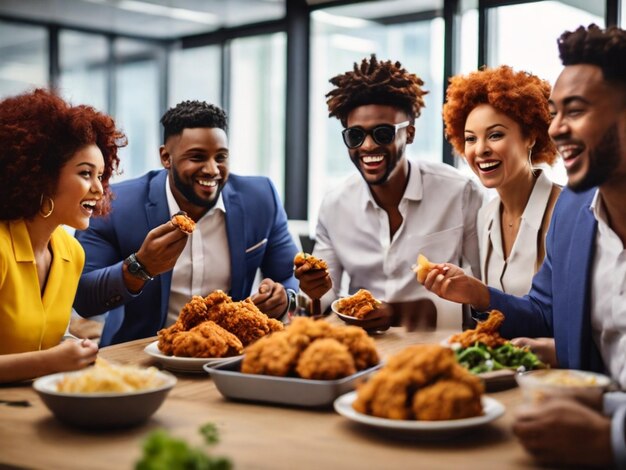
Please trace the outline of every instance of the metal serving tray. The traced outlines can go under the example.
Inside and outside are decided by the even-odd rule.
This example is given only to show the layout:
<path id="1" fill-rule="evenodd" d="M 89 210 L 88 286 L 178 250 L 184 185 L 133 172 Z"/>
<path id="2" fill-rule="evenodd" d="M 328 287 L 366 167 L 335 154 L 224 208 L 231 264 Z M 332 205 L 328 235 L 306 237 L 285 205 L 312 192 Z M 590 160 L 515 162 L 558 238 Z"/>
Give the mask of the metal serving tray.
<path id="1" fill-rule="evenodd" d="M 213 366 L 207 364 L 202 367 L 210 374 L 217 388 L 223 396 L 230 399 L 304 407 L 331 407 L 337 397 L 355 389 L 357 384 L 362 381 L 381 366 L 381 364 L 358 372 L 345 378 L 334 380 L 311 380 L 294 377 L 278 377 L 266 375 L 240 373 L 242 357 L 229 362 Z"/>

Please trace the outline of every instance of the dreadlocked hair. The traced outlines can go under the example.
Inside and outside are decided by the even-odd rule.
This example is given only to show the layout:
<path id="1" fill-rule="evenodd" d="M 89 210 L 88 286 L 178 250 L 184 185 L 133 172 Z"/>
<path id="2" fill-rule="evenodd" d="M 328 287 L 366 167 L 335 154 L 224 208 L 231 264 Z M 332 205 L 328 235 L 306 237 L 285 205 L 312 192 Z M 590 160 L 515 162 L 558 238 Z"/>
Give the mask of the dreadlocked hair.
<path id="1" fill-rule="evenodd" d="M 336 87 L 326 95 L 329 112 L 329 117 L 337 117 L 346 127 L 348 114 L 358 106 L 373 104 L 388 105 L 400 108 L 410 117 L 411 121 L 420 116 L 421 109 L 425 106 L 423 96 L 429 92 L 422 89 L 423 83 L 422 79 L 403 68 L 400 62 L 378 61 L 375 54 L 372 54 L 370 60 L 362 59 L 360 66 L 355 62 L 353 71 L 338 75 L 330 79 L 330 83 Z"/>
<path id="2" fill-rule="evenodd" d="M 567 31 L 562 34 L 558 40 L 558 44 L 561 60 L 564 66 L 582 64 L 596 65 L 602 69 L 604 79 L 608 81 L 616 81 L 626 85 L 626 31 L 617 27 L 613 26 L 603 30 L 595 24 L 591 24 L 586 28 L 581 26 L 573 32 Z"/>
<path id="3" fill-rule="evenodd" d="M 163 142 L 166 142 L 169 137 L 173 135 L 179 135 L 187 128 L 219 128 L 227 132 L 227 116 L 224 110 L 214 105 L 195 100 L 191 101 L 190 100 L 182 102 L 165 112 L 160 121 L 164 129 L 164 135 Z"/>

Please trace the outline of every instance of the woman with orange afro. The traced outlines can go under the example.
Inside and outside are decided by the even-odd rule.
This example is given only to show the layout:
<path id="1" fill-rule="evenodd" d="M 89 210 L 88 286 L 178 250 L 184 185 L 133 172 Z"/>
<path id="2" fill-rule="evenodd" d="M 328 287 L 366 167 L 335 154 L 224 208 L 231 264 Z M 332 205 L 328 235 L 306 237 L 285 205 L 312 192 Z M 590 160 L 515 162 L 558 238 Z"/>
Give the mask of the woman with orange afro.
<path id="1" fill-rule="evenodd" d="M 88 106 L 71 106 L 50 91 L 36 91 L 0 101 L 0 300 L 0 383 L 19 381 L 55 372 L 80 369 L 94 362 L 99 347 L 89 340 L 61 342 L 69 322 L 73 302 L 85 259 L 83 248 L 61 225 L 66 225 L 78 229 L 87 229 L 92 214 L 103 214 L 108 211 L 109 187 L 107 182 L 119 164 L 117 149 L 125 143 L 125 137 L 116 128 L 112 119 Z"/>
<path id="2" fill-rule="evenodd" d="M 464 76 L 451 77 L 443 112 L 446 135 L 456 151 L 462 155 L 485 187 L 496 189 L 498 196 L 480 210 L 477 223 L 479 239 L 482 280 L 488 285 L 519 297 L 529 292 L 533 276 L 542 263 L 545 255 L 545 238 L 553 208 L 560 191 L 536 165 L 540 163 L 553 164 L 556 159 L 556 150 L 547 132 L 551 119 L 548 103 L 550 88 L 548 83 L 529 73 L 513 71 L 508 65 L 495 68 L 484 68 Z"/>

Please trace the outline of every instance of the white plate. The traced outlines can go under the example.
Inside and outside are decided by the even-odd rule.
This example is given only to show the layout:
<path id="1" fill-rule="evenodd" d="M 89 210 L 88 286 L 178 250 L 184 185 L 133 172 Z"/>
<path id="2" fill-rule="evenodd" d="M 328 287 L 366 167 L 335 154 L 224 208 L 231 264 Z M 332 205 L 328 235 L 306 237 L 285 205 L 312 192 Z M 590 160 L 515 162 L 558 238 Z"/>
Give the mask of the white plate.
<path id="1" fill-rule="evenodd" d="M 482 401 L 484 414 L 476 417 L 455 420 L 435 421 L 401 420 L 395 420 L 367 415 L 357 412 L 352 406 L 358 392 L 354 391 L 341 396 L 335 400 L 334 407 L 337 412 L 351 420 L 398 436 L 428 438 L 445 438 L 457 435 L 469 429 L 485 425 L 503 415 L 505 410 L 504 405 L 492 398 L 483 396 Z"/>
<path id="2" fill-rule="evenodd" d="M 221 358 L 203 358 L 185 357 L 169 356 L 162 353 L 158 347 L 158 341 L 154 341 L 146 346 L 144 349 L 145 353 L 152 357 L 166 369 L 174 372 L 191 373 L 205 373 L 203 366 L 205 364 L 218 365 L 240 356 L 233 356 Z"/>

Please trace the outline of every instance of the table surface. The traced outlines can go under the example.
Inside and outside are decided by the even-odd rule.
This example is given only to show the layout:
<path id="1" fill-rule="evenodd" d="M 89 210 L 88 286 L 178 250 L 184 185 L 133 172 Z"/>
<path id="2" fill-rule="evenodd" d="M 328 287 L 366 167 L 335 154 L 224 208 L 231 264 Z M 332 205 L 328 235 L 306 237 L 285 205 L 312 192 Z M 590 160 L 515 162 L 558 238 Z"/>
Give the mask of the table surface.
<path id="1" fill-rule="evenodd" d="M 67 427 L 55 419 L 36 394 L 30 384 L 0 386 L 0 400 L 29 400 L 31 407 L 12 407 L 0 405 L 0 465 L 48 469 L 131 469 L 140 457 L 142 442 L 151 431 L 162 427 L 173 435 L 187 440 L 191 445 L 205 448 L 211 454 L 229 457 L 238 469 L 320 468 L 324 469 L 347 468 L 363 469 L 400 468 L 529 468 L 534 464 L 511 433 L 512 413 L 522 400 L 520 389 L 514 388 L 488 395 L 505 404 L 505 415 L 483 427 L 448 440 L 430 441 L 392 437 L 344 418 L 331 410 L 315 410 L 229 401 L 222 396 L 208 376 L 177 374 L 178 382 L 161 407 L 146 424 L 131 429 L 103 432 L 89 432 Z M 383 359 L 411 344 L 438 343 L 449 335 L 450 331 L 408 332 L 401 328 L 392 328 L 375 338 Z M 100 353 L 103 358 L 121 363 L 148 366 L 155 362 L 142 350 L 154 337 L 103 348 Z M 220 443 L 207 449 L 197 429 L 208 421 L 214 423 L 219 431 Z"/>

